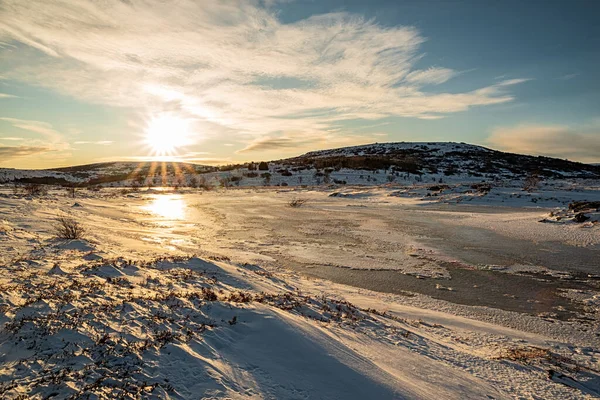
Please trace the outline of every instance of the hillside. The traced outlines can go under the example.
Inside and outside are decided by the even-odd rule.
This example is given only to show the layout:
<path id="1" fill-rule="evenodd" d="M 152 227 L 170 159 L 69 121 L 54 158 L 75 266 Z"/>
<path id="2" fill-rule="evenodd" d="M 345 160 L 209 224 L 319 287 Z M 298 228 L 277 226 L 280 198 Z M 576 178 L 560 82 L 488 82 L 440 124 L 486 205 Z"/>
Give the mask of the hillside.
<path id="1" fill-rule="evenodd" d="M 358 169 L 389 169 L 393 171 L 423 174 L 435 174 L 442 172 L 446 175 L 465 174 L 480 177 L 491 174 L 498 178 L 510 178 L 532 174 L 550 177 L 600 177 L 600 168 L 597 166 L 548 157 L 523 155 L 498 151 L 479 146 L 462 143 L 444 142 L 401 142 L 397 143 L 379 143 L 312 152 L 282 162 L 294 165 L 310 165 L 318 168 L 335 167 Z"/>
<path id="2" fill-rule="evenodd" d="M 587 178 L 600 179 L 600 166 L 547 157 L 507 153 L 465 143 L 413 142 L 394 143 L 382 143 L 310 152 L 300 156 L 263 163 L 250 163 L 213 167 L 177 162 L 118 162 L 94 164 L 47 170 L 28 170 L 0 169 L 0 182 L 63 184 L 126 186 L 163 186 L 167 185 L 182 186 L 254 186 L 271 185 L 294 186 L 298 185 L 343 184 L 375 185 L 388 182 L 411 184 L 417 182 L 432 182 L 441 183 L 523 179 L 534 174 L 543 179 Z"/>
<path id="3" fill-rule="evenodd" d="M 108 162 L 42 170 L 25 170 L 0 168 L 0 182 L 40 183 L 53 184 L 69 184 L 74 183 L 78 184 L 95 185 L 119 182 L 134 182 L 147 184 L 147 180 L 156 180 L 157 185 L 162 182 L 163 177 L 204 173 L 215 170 L 213 167 L 181 162 Z"/>

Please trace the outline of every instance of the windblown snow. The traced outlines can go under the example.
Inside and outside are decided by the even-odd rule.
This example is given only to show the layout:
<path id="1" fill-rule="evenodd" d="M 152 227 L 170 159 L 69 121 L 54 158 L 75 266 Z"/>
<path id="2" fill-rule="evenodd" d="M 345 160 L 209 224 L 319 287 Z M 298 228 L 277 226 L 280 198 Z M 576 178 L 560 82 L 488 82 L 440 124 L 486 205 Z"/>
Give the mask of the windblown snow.
<path id="1" fill-rule="evenodd" d="M 0 170 L 0 269 L 0 399 L 140 398 L 177 399 L 576 399 L 600 398 L 600 184 L 594 170 L 552 159 L 518 158 L 555 171 L 519 174 L 508 164 L 513 156 L 472 145 L 450 143 L 394 143 L 313 152 L 300 157 L 268 163 L 265 170 L 249 164 L 222 169 L 180 164 L 161 174 L 146 166 L 121 163 L 102 164 L 57 171 Z M 85 229 L 81 237 L 68 239 L 58 230 L 61 217 Z M 51 186 L 39 189 L 31 178 L 56 179 L 52 184 L 85 183 L 88 188 Z M 384 164 L 357 169 L 368 158 Z"/>

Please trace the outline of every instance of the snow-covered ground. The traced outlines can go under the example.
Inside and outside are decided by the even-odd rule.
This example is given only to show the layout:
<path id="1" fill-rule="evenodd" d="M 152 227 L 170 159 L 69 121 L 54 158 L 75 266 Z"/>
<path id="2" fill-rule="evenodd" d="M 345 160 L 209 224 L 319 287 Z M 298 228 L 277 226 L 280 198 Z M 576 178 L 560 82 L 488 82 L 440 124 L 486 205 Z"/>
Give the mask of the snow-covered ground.
<path id="1" fill-rule="evenodd" d="M 465 183 L 432 190 L 428 185 L 286 189 L 232 189 L 217 191 L 160 191 L 80 190 L 74 200 L 59 190 L 40 197 L 27 197 L 0 190 L 0 339 L 0 398 L 114 398 L 119 396 L 148 398 L 395 399 L 403 398 L 450 399 L 551 399 L 592 398 L 600 396 L 599 279 L 600 228 L 595 211 L 588 211 L 589 221 L 574 223 L 567 208 L 570 201 L 599 201 L 599 187 L 588 181 L 585 185 L 562 182 L 528 192 L 510 184 L 482 190 Z M 75 218 L 87 231 L 83 240 L 57 240 L 52 227 L 59 216 Z M 298 208 L 288 206 L 293 199 L 308 200 Z"/>

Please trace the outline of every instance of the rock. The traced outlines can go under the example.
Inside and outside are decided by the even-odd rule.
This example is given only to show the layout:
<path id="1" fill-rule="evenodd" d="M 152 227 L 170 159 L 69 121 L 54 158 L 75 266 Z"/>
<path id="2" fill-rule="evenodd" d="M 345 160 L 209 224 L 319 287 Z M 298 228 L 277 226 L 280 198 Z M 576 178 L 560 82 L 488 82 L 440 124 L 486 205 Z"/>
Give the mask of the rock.
<path id="1" fill-rule="evenodd" d="M 579 212 L 585 210 L 599 210 L 600 208 L 600 201 L 575 201 L 569 204 L 569 209 L 575 212 Z"/>
<path id="2" fill-rule="evenodd" d="M 67 275 L 67 273 L 61 269 L 59 265 L 57 264 L 56 263 L 48 273 L 50 275 Z"/>
<path id="3" fill-rule="evenodd" d="M 591 218 L 587 216 L 584 213 L 580 212 L 575 215 L 573 220 L 578 223 L 582 223 Z"/>

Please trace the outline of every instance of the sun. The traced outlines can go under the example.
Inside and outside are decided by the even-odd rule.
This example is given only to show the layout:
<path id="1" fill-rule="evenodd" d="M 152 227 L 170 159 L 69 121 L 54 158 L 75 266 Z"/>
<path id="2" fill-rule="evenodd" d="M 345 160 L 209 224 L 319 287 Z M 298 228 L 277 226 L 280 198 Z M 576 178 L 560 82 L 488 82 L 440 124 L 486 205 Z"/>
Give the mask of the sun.
<path id="1" fill-rule="evenodd" d="M 150 120 L 145 130 L 145 141 L 151 148 L 155 156 L 167 156 L 176 154 L 179 148 L 191 144 L 190 120 L 169 114 L 162 114 Z"/>

